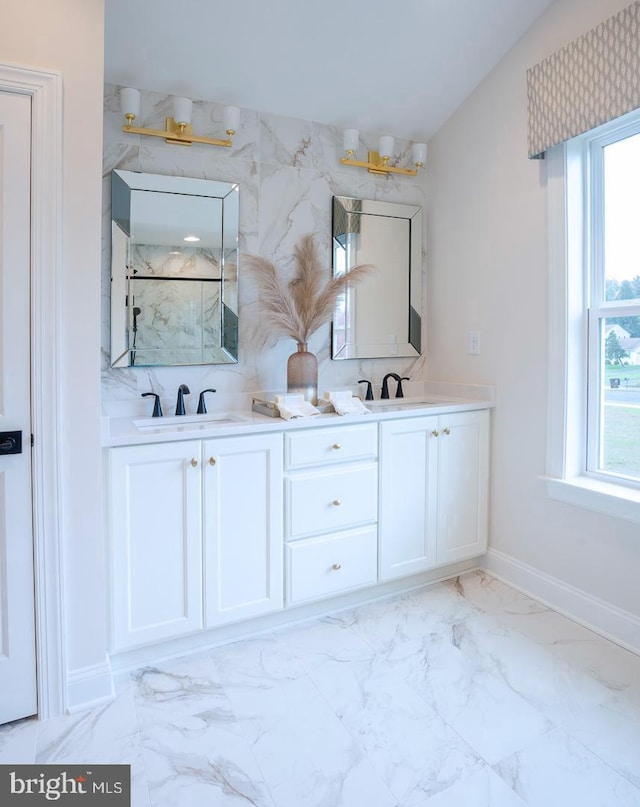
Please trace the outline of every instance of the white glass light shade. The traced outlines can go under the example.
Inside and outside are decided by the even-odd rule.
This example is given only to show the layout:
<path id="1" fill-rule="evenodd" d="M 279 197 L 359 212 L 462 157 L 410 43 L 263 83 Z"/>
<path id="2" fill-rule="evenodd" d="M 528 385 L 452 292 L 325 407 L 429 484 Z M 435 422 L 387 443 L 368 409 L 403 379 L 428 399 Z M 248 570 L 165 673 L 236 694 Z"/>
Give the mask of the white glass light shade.
<path id="1" fill-rule="evenodd" d="M 120 103 L 121 111 L 124 116 L 131 116 L 135 117 L 139 116 L 140 110 L 140 91 L 133 88 L 126 88 L 122 87 L 120 91 Z"/>
<path id="2" fill-rule="evenodd" d="M 359 130 L 355 129 L 345 129 L 343 136 L 343 147 L 346 152 L 355 152 L 358 150 L 359 138 Z"/>
<path id="3" fill-rule="evenodd" d="M 229 106 L 225 108 L 224 115 L 225 130 L 235 132 L 238 130 L 240 121 L 240 109 L 235 106 Z"/>
<path id="4" fill-rule="evenodd" d="M 382 158 L 389 158 L 393 156 L 394 148 L 394 138 L 390 136 L 381 136 L 379 142 L 379 153 Z"/>
<path id="5" fill-rule="evenodd" d="M 191 99 L 183 97 L 174 97 L 174 121 L 178 124 L 190 124 L 192 119 L 192 107 L 193 103 Z"/>
<path id="6" fill-rule="evenodd" d="M 413 164 L 415 165 L 422 166 L 426 163 L 427 149 L 427 144 L 423 143 L 415 143 L 412 148 Z"/>

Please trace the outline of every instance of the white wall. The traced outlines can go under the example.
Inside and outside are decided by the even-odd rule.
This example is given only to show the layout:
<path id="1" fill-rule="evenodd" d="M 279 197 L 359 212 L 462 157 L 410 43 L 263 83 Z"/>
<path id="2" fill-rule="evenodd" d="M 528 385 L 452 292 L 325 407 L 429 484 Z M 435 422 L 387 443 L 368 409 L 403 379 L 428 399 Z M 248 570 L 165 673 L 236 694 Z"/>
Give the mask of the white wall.
<path id="1" fill-rule="evenodd" d="M 104 663 L 106 644 L 104 594 L 105 572 L 101 494 L 101 460 L 99 436 L 100 395 L 99 390 L 100 247 L 102 135 L 103 38 L 103 0 L 0 0 L 0 52 L 3 63 L 60 71 L 63 81 L 63 178 L 61 303 L 59 352 L 61 387 L 58 391 L 61 415 L 62 485 L 60 507 L 65 574 L 67 658 L 68 671 L 79 671 Z M 56 390 L 41 390 L 42 396 L 55 396 Z"/>
<path id="2" fill-rule="evenodd" d="M 619 608 L 640 616 L 638 577 L 640 566 L 640 533 L 639 526 L 547 499 L 544 486 L 548 360 L 547 353 L 547 223 L 545 163 L 527 160 L 526 69 L 628 5 L 628 0 L 557 0 L 429 143 L 428 200 L 429 350 L 428 373 L 432 379 L 496 384 L 497 394 L 492 447 L 491 548 Z M 467 330 L 481 331 L 481 356 L 467 356 Z"/>

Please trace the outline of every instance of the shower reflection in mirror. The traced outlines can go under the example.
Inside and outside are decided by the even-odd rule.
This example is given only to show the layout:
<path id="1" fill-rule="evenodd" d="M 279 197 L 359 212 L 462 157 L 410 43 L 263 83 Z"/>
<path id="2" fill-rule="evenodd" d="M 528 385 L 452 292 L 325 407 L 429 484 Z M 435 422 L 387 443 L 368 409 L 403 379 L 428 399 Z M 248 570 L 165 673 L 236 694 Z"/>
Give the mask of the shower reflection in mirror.
<path id="1" fill-rule="evenodd" d="M 238 305 L 237 279 L 239 186 L 232 183 L 113 170 L 112 178 L 111 362 L 114 367 L 229 363 L 237 361 Z"/>

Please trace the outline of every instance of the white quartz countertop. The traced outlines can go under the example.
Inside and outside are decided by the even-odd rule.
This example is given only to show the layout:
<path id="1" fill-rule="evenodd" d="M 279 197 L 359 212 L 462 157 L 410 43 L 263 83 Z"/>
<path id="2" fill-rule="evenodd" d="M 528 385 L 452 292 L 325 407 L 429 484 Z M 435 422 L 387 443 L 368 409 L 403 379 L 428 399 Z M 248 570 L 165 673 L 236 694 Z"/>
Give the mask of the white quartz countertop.
<path id="1" fill-rule="evenodd" d="M 102 417 L 102 447 L 111 447 L 191 440 L 212 439 L 268 432 L 281 432 L 300 429 L 322 428 L 351 423 L 369 423 L 401 418 L 408 418 L 494 408 L 493 400 L 431 396 L 427 398 L 405 398 L 371 402 L 371 413 L 340 416 L 334 413 L 323 414 L 289 420 L 273 418 L 248 410 L 211 412 L 207 415 L 179 417 L 152 418 L 130 417 Z"/>

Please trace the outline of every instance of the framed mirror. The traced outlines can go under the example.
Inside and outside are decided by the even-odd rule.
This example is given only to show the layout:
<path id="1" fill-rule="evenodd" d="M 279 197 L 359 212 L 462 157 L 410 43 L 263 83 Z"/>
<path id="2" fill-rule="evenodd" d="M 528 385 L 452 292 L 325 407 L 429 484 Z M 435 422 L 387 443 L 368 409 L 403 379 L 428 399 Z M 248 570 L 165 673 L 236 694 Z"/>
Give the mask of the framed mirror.
<path id="1" fill-rule="evenodd" d="M 411 357 L 421 355 L 422 307 L 422 208 L 418 206 L 335 196 L 333 200 L 332 231 L 333 273 L 339 276 L 359 264 L 373 264 L 375 269 L 365 282 L 354 284 L 338 299 L 332 325 L 332 359 L 349 359 Z"/>
<path id="2" fill-rule="evenodd" d="M 111 362 L 114 367 L 234 363 L 238 358 L 238 299 L 237 286 L 239 186 L 234 183 L 115 170 L 112 175 Z"/>

